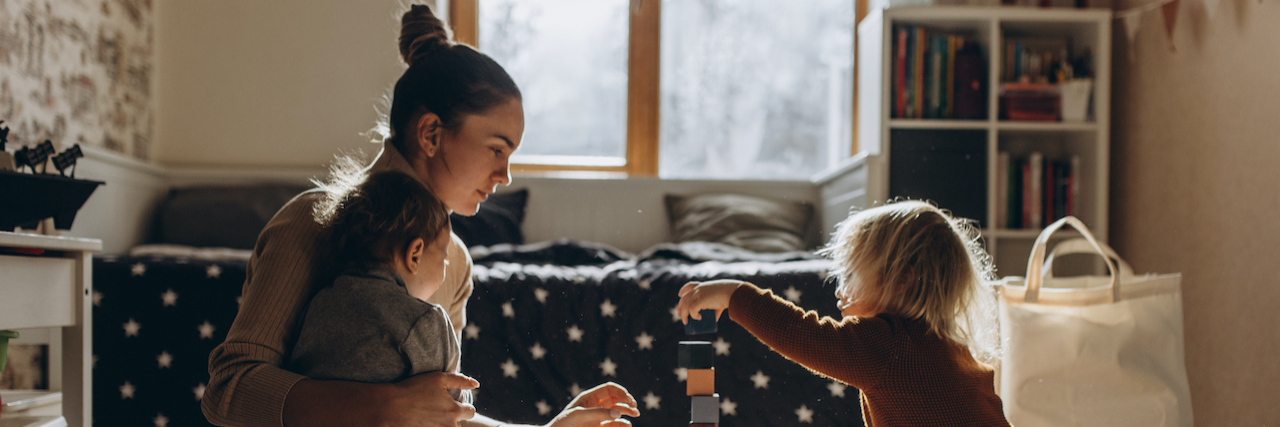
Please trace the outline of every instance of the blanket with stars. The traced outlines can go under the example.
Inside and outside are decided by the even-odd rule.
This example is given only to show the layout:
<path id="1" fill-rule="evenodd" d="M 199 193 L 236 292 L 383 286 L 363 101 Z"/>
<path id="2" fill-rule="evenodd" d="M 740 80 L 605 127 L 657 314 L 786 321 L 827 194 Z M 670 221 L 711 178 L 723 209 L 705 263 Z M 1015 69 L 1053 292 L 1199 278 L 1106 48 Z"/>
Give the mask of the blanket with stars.
<path id="1" fill-rule="evenodd" d="M 475 396 L 478 412 L 500 420 L 534 424 L 547 423 L 578 391 L 610 380 L 622 384 L 636 396 L 643 416 L 631 421 L 637 426 L 688 425 L 689 409 L 683 371 L 677 368 L 677 343 L 682 340 L 713 341 L 722 424 L 735 426 L 862 425 L 857 390 L 815 375 L 775 353 L 728 319 L 721 319 L 717 335 L 687 336 L 673 313 L 679 287 L 690 281 L 730 278 L 750 281 L 824 315 L 836 315 L 834 285 L 824 280 L 829 263 L 808 253 L 763 254 L 707 243 L 661 244 L 637 256 L 601 245 L 567 240 L 519 246 L 472 247 L 474 291 L 468 305 L 468 321 L 463 333 L 461 371 L 482 382 Z M 118 257 L 94 259 L 94 426 L 208 426 L 199 409 L 199 399 L 208 380 L 207 354 L 224 339 L 238 309 L 245 263 L 164 257 Z"/>

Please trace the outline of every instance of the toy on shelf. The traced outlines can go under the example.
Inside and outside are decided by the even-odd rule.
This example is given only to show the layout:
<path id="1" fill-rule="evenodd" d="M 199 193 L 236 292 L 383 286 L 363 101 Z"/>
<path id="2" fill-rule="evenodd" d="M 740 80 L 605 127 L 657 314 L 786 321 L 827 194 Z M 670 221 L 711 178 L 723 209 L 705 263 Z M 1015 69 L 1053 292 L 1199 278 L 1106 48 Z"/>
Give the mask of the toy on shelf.
<path id="1" fill-rule="evenodd" d="M 74 178 L 77 160 L 84 156 L 78 143 L 58 155 L 50 139 L 32 147 L 24 147 L 11 154 L 3 149 L 8 140 L 9 128 L 0 129 L 0 168 L 0 202 L 5 208 L 0 210 L 0 231 L 12 231 L 19 227 L 32 230 L 39 222 L 52 217 L 54 228 L 62 230 L 70 229 L 78 211 L 102 182 Z M 59 174 L 47 173 L 47 164 L 51 159 Z M 22 173 L 28 167 L 31 173 Z M 66 177 L 67 171 L 71 171 L 71 177 Z"/>

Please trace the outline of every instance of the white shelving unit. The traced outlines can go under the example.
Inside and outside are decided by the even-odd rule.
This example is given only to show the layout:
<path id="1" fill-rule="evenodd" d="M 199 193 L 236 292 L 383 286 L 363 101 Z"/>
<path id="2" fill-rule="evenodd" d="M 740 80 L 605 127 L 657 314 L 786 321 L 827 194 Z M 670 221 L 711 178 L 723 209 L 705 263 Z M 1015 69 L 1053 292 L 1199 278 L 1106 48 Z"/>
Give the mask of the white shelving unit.
<path id="1" fill-rule="evenodd" d="M 875 205 L 903 194 L 893 194 L 892 176 L 906 174 L 939 174 L 931 180 L 968 183 L 986 190 L 977 195 L 984 198 L 986 210 L 970 209 L 982 225 L 982 234 L 1000 276 L 1024 275 L 1030 248 L 1039 230 L 995 228 L 997 211 L 997 174 L 997 153 L 1004 151 L 1017 158 L 1036 151 L 1057 159 L 1075 156 L 1080 157 L 1079 210 L 1075 213 L 1104 242 L 1108 235 L 1109 137 L 1111 11 L 1103 9 L 1049 9 L 1018 7 L 902 7 L 872 11 L 858 27 L 859 83 L 858 118 L 859 139 L 867 151 L 867 205 Z M 900 23 L 969 36 L 979 44 L 986 61 L 986 118 L 977 120 L 906 119 L 891 117 L 894 61 L 893 28 Z M 1000 120 L 998 107 L 1005 38 L 1048 37 L 1069 39 L 1075 55 L 1087 50 L 1091 53 L 1093 86 L 1087 122 L 1045 122 Z M 986 172 L 950 174 L 930 169 L 925 156 L 905 151 L 895 154 L 894 148 L 910 138 L 942 146 L 949 140 L 985 141 L 985 146 L 974 144 L 981 157 L 973 169 Z M 1078 268 L 1095 269 L 1094 262 L 1086 262 Z"/>
<path id="2" fill-rule="evenodd" d="M 102 241 L 95 239 L 34 235 L 0 231 L 0 247 L 8 250 L 0 255 L 0 329 L 20 330 L 23 335 L 9 344 L 49 344 L 48 370 L 50 391 L 60 392 L 61 406 L 56 409 L 62 416 L 50 415 L 6 417 L 0 421 L 0 427 L 89 427 L 92 419 L 92 253 L 102 250 Z M 46 336 L 32 340 L 33 332 L 43 332 Z"/>

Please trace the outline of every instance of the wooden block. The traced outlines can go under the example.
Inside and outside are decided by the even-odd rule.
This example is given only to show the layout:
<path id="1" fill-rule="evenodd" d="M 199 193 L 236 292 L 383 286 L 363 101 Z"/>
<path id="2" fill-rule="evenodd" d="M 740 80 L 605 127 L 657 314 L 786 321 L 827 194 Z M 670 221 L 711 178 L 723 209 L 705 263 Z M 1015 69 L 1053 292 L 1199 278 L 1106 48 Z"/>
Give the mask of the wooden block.
<path id="1" fill-rule="evenodd" d="M 687 396 L 707 395 L 707 396 L 715 394 L 715 372 L 713 368 L 708 369 L 687 369 Z"/>
<path id="2" fill-rule="evenodd" d="M 692 369 L 709 369 L 713 367 L 713 358 L 714 350 L 710 341 L 679 341 L 678 366 L 683 368 Z"/>
<path id="3" fill-rule="evenodd" d="M 714 394 L 707 396 L 691 396 L 691 423 L 718 424 L 719 418 L 719 398 L 718 394 Z"/>
<path id="4" fill-rule="evenodd" d="M 717 332 L 716 312 L 712 309 L 700 310 L 701 319 L 697 320 L 690 317 L 684 326 L 686 335 L 712 334 Z"/>

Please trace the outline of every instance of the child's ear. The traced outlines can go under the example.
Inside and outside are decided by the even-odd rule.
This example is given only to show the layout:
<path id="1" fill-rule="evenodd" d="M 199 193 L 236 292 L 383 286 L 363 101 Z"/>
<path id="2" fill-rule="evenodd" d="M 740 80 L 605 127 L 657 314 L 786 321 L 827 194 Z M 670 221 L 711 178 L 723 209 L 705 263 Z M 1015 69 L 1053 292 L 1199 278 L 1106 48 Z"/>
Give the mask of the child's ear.
<path id="1" fill-rule="evenodd" d="M 416 274 L 421 263 L 421 259 L 423 255 L 425 247 L 425 241 L 421 238 L 416 238 L 409 243 L 409 244 L 404 257 L 406 268 L 412 273 Z"/>

